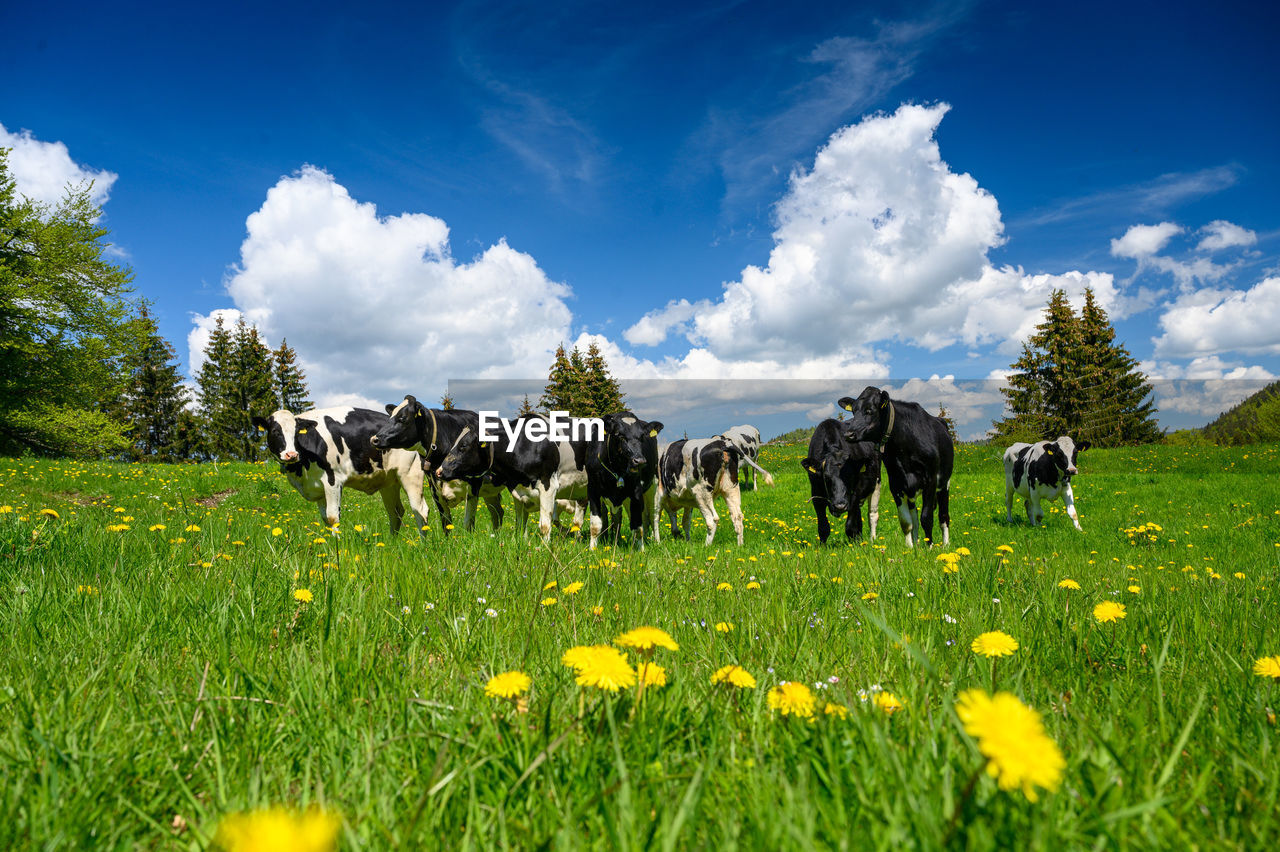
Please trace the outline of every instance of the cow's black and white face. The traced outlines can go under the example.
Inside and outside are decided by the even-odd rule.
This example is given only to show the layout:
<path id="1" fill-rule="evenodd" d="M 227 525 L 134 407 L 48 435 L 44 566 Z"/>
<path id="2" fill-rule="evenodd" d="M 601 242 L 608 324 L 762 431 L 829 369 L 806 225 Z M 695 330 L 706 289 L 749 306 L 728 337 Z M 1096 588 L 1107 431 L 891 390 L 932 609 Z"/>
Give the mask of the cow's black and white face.
<path id="1" fill-rule="evenodd" d="M 882 427 L 890 401 L 889 394 L 877 388 L 869 386 L 856 398 L 846 397 L 840 399 L 837 404 L 850 414 L 843 422 L 845 438 L 852 442 L 877 439 L 881 437 Z"/>
<path id="2" fill-rule="evenodd" d="M 390 422 L 369 439 L 372 446 L 383 449 L 400 448 L 412 448 L 419 443 L 419 419 L 425 416 L 423 406 L 411 395 L 407 395 L 400 404 L 386 404 L 386 410 L 390 418 Z"/>
<path id="3" fill-rule="evenodd" d="M 832 511 L 839 515 L 847 511 L 849 502 L 848 490 L 844 479 L 841 475 L 844 466 L 850 462 L 850 454 L 847 450 L 833 450 L 818 459 L 807 457 L 801 460 L 801 464 L 811 477 L 817 477 L 822 481 L 824 494 Z"/>
<path id="4" fill-rule="evenodd" d="M 1043 444 L 1043 448 L 1046 455 L 1052 459 L 1057 468 L 1068 476 L 1078 475 L 1077 460 L 1078 453 L 1088 447 L 1087 442 L 1076 445 L 1072 438 L 1065 436 L 1060 436 L 1055 442 Z"/>
<path id="5" fill-rule="evenodd" d="M 479 441 L 477 434 L 470 428 L 465 427 L 436 470 L 436 476 L 445 480 L 452 480 L 476 474 L 486 466 L 481 453 L 487 451 L 486 445 Z"/>
<path id="6" fill-rule="evenodd" d="M 268 449 L 282 463 L 287 464 L 299 461 L 299 454 L 296 443 L 297 423 L 294 414 L 286 410 L 280 410 L 273 413 L 267 418 L 256 417 L 252 420 L 258 428 L 266 433 Z"/>
<path id="7" fill-rule="evenodd" d="M 608 414 L 603 418 L 605 427 L 607 454 L 606 463 L 615 469 L 633 471 L 640 469 L 646 464 L 647 459 L 646 444 L 655 442 L 664 424 L 657 421 L 647 422 L 640 420 L 630 413 Z"/>

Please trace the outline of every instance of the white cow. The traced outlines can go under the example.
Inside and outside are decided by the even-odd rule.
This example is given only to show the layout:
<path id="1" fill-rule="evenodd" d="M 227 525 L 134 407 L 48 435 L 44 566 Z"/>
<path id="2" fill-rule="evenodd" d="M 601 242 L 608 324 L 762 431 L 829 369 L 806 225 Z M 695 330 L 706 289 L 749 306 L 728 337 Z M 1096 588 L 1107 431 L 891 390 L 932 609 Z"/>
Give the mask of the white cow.
<path id="1" fill-rule="evenodd" d="M 1068 514 L 1077 530 L 1081 529 L 1074 503 L 1071 480 L 1078 472 L 1076 465 L 1077 453 L 1088 448 L 1087 442 L 1076 445 L 1070 437 L 1062 436 L 1054 441 L 1035 444 L 1017 443 L 1007 449 L 1003 457 L 1006 474 L 1006 499 L 1007 521 L 1012 523 L 1012 506 L 1015 493 L 1023 498 L 1028 518 L 1033 527 L 1045 518 L 1041 502 L 1062 497 Z"/>
<path id="2" fill-rule="evenodd" d="M 653 498 L 652 530 L 655 542 L 660 540 L 661 512 L 668 513 L 673 536 L 679 538 L 676 522 L 676 511 L 683 511 L 682 523 L 685 539 L 690 537 L 692 507 L 698 508 L 708 529 L 705 544 L 709 545 L 713 542 L 719 518 L 713 503 L 718 495 L 725 500 L 739 545 L 743 545 L 743 517 L 738 479 L 739 462 L 742 457 L 740 450 L 722 437 L 707 439 L 684 439 L 673 442 L 660 449 L 657 483 Z"/>
<path id="3" fill-rule="evenodd" d="M 757 463 L 761 446 L 761 434 L 756 427 L 749 425 L 733 426 L 719 436 L 723 438 L 741 451 L 743 460 L 748 466 L 741 471 L 745 480 L 749 480 L 752 492 L 757 490 L 756 471 L 763 475 L 766 486 L 774 486 L 774 481 L 770 473 Z"/>

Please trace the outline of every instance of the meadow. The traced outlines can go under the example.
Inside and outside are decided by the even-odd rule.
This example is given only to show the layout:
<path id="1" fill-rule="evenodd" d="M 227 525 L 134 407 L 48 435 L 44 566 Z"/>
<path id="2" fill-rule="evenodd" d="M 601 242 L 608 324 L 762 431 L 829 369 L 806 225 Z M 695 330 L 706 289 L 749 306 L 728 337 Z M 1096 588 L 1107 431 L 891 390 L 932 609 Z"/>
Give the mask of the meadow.
<path id="1" fill-rule="evenodd" d="M 205 849 L 228 815 L 267 806 L 320 807 L 337 819 L 340 848 L 1057 848 L 1280 848 L 1280 736 L 1276 679 L 1253 673 L 1256 659 L 1280 653 L 1280 447 L 1146 447 L 1084 452 L 1075 488 L 1083 535 L 1054 502 L 1045 528 L 1006 523 L 999 448 L 962 446 L 952 489 L 952 547 L 905 550 L 886 487 L 876 543 L 818 545 L 798 445 L 764 448 L 779 486 L 745 494 L 746 545 L 738 549 L 725 522 L 713 547 L 679 541 L 590 551 L 576 535 L 556 534 L 548 546 L 508 525 L 492 536 L 483 510 L 473 533 L 405 530 L 390 540 L 380 500 L 348 491 L 336 538 L 271 465 L 176 466 L 0 459 L 0 849 Z M 1008 691 L 1037 712 L 1065 761 L 1054 789 L 1000 789 L 954 706 L 968 689 Z M 610 690 L 580 684 L 561 658 L 570 647 L 604 644 L 641 625 L 662 628 L 679 649 L 621 650 L 662 667 L 664 683 Z M 491 677 L 511 670 L 528 674 L 529 689 L 508 699 L 485 693 Z M 972 640 L 992 630 L 1014 637 L 1016 652 L 991 658 L 973 652 Z M 774 710 L 767 695 L 783 681 L 804 684 L 813 702 Z M 713 674 L 732 663 L 751 675 L 754 687 L 711 682 Z M 1093 609 L 1103 601 L 1123 604 L 1125 617 L 1102 624 Z"/>

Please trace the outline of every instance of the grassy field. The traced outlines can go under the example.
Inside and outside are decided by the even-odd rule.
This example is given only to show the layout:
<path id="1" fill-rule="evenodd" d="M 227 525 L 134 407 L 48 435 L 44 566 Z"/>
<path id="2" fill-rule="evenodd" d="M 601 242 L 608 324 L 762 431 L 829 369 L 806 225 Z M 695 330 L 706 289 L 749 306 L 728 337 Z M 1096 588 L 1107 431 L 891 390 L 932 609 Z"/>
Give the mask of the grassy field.
<path id="1" fill-rule="evenodd" d="M 206 848 L 225 815 L 270 804 L 320 805 L 341 816 L 341 847 L 692 848 L 1280 848 L 1280 735 L 1275 681 L 1252 673 L 1256 658 L 1280 653 L 1280 447 L 1141 448 L 1083 453 L 1076 485 L 1083 535 L 1055 503 L 1046 529 L 1005 523 L 999 450 L 962 447 L 952 488 L 953 546 L 969 550 L 947 574 L 938 549 L 905 551 L 886 490 L 878 543 L 818 547 L 798 447 L 767 447 L 761 461 L 778 475 L 778 488 L 745 494 L 746 546 L 735 548 L 727 521 L 712 548 L 682 542 L 590 552 L 576 537 L 554 536 L 549 548 L 509 527 L 492 537 L 483 511 L 475 533 L 388 536 L 380 500 L 349 492 L 340 537 L 332 538 L 272 466 L 181 467 L 0 459 L 0 849 Z M 1020 791 L 999 790 L 953 708 L 961 690 L 995 687 L 1035 707 L 1066 760 L 1059 788 L 1032 802 Z M 560 658 L 569 647 L 606 642 L 641 624 L 668 630 L 680 649 L 654 651 L 668 683 L 612 694 L 579 684 Z M 804 682 L 816 697 L 813 720 L 773 712 L 765 696 L 780 681 Z M 518 701 L 485 696 L 488 677 L 511 669 L 528 673 L 533 687 Z M 997 629 L 1014 636 L 1020 648 L 994 663 L 969 649 L 976 635 Z M 735 662 L 758 680 L 753 690 L 711 684 L 712 673 Z M 1125 619 L 1100 625 L 1092 610 L 1102 600 L 1124 603 Z M 904 705 L 890 714 L 874 698 L 886 692 Z"/>

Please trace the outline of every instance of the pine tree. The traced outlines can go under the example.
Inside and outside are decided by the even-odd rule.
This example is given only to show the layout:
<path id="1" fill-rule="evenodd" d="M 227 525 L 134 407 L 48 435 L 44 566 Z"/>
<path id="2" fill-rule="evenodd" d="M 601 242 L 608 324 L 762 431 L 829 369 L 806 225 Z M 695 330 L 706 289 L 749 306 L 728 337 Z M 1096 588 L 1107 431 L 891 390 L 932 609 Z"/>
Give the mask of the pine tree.
<path id="1" fill-rule="evenodd" d="M 226 327 L 223 317 L 218 315 L 203 354 L 204 360 L 196 374 L 197 395 L 204 435 L 201 442 L 209 455 L 220 458 L 233 458 L 237 450 L 234 434 L 234 413 L 231 409 L 231 384 L 234 367 L 234 346 L 231 333 Z"/>
<path id="2" fill-rule="evenodd" d="M 517 412 L 516 416 L 519 418 L 532 416 L 536 413 L 530 401 L 528 394 L 526 393 L 523 398 L 522 404 Z"/>
<path id="3" fill-rule="evenodd" d="M 994 424 L 996 437 L 1015 440 L 1038 440 L 1074 433 L 1080 426 L 1085 401 L 1083 396 L 1084 380 L 1088 367 L 1085 357 L 1080 322 L 1072 310 L 1063 290 L 1057 288 L 1051 295 L 1044 319 L 1036 328 L 1036 333 L 1024 344 L 1021 356 L 1012 366 L 1007 388 L 1001 388 L 1010 415 Z"/>
<path id="4" fill-rule="evenodd" d="M 441 407 L 444 410 L 454 410 L 456 406 L 453 398 L 446 388 L 446 390 L 440 401 Z"/>
<path id="5" fill-rule="evenodd" d="M 297 362 L 296 351 L 287 345 L 287 339 L 282 338 L 280 347 L 272 353 L 275 388 L 276 407 L 297 413 L 310 409 L 314 404 L 307 398 L 308 392 L 305 374 Z"/>
<path id="6" fill-rule="evenodd" d="M 625 410 L 625 396 L 622 392 L 618 381 L 609 372 L 607 364 L 596 342 L 592 341 L 588 348 L 584 361 L 586 385 L 586 406 L 588 410 L 586 416 L 602 417 L 606 414 L 618 412 Z"/>
<path id="7" fill-rule="evenodd" d="M 1156 410 L 1152 396 L 1152 388 L 1125 346 L 1115 341 L 1115 332 L 1105 311 L 1097 302 L 1092 289 L 1087 288 L 1080 321 L 1084 358 L 1088 371 L 1083 390 L 1083 419 L 1078 432 L 1080 437 L 1097 446 L 1112 446 L 1152 442 L 1160 439 L 1162 432 L 1155 419 Z"/>
<path id="8" fill-rule="evenodd" d="M 566 411 L 573 415 L 578 415 L 583 386 L 583 371 L 581 355 L 575 348 L 576 359 L 568 356 L 562 343 L 557 348 L 554 361 L 550 369 L 547 382 L 539 401 L 539 406 L 546 411 Z"/>
<path id="9" fill-rule="evenodd" d="M 127 384 L 118 404 L 118 416 L 128 427 L 128 436 L 132 442 L 131 453 L 135 458 L 158 457 L 168 460 L 178 457 L 173 446 L 179 418 L 187 402 L 187 392 L 182 382 L 174 348 L 159 332 L 146 300 L 141 303 L 137 321 L 140 346 L 126 358 Z"/>
<path id="10" fill-rule="evenodd" d="M 234 350 L 234 368 L 229 387 L 232 410 L 231 427 L 236 440 L 238 458 L 256 462 L 263 441 L 252 421 L 252 416 L 262 416 L 276 409 L 276 401 L 273 385 L 273 367 L 272 352 L 262 340 L 256 327 L 245 323 L 243 317 L 238 320 L 233 338 Z"/>

